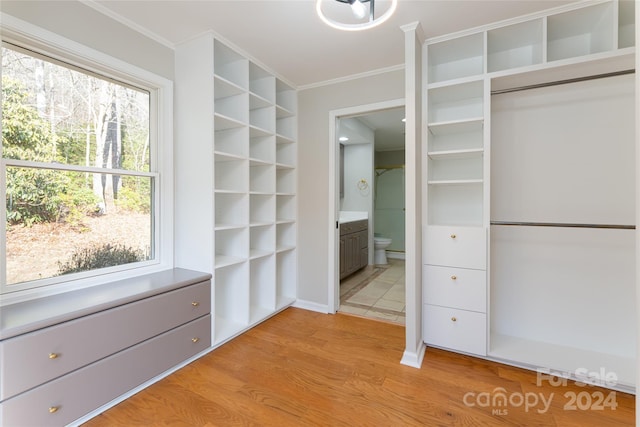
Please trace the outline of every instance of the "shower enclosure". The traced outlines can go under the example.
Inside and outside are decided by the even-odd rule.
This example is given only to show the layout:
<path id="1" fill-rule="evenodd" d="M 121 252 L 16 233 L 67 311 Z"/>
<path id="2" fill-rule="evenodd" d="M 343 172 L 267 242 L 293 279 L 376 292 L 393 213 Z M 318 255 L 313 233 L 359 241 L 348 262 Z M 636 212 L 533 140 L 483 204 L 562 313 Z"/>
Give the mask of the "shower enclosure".
<path id="1" fill-rule="evenodd" d="M 375 172 L 374 224 L 374 232 L 381 236 L 391 238 L 392 242 L 388 251 L 405 253 L 405 175 L 404 165 L 394 165 L 392 166 L 376 167 Z"/>

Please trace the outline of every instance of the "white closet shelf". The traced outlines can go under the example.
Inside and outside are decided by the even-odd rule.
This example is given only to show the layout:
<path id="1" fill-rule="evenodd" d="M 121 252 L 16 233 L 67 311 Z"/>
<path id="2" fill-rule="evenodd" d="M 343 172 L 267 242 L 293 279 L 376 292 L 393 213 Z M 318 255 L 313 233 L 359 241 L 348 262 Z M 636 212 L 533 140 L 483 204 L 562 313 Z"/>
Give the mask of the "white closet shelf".
<path id="1" fill-rule="evenodd" d="M 468 83 L 478 82 L 482 82 L 484 78 L 484 74 L 479 74 L 474 76 L 452 79 L 439 82 L 435 83 L 431 83 L 427 85 L 427 90 L 443 88 L 451 86 L 455 86 Z"/>
<path id="2" fill-rule="evenodd" d="M 214 75 L 214 93 L 215 99 L 219 99 L 237 95 L 244 93 L 246 90 L 240 86 L 223 77 L 218 75 Z"/>
<path id="3" fill-rule="evenodd" d="M 215 259 L 215 268 L 217 269 L 243 263 L 247 260 L 244 258 L 218 254 L 216 254 Z"/>
<path id="4" fill-rule="evenodd" d="M 483 128 L 484 120 L 483 116 L 464 119 L 448 121 L 429 123 L 428 128 L 431 134 L 435 136 L 442 135 L 447 135 L 457 133 L 463 133 L 480 130 Z"/>
<path id="5" fill-rule="evenodd" d="M 253 260 L 266 257 L 274 254 L 274 251 L 272 251 L 261 249 L 252 248 L 250 251 L 249 260 Z"/>
<path id="6" fill-rule="evenodd" d="M 495 333 L 491 335 L 489 357 L 531 366 L 535 368 L 543 368 L 550 369 L 555 372 L 574 374 L 577 369 L 586 369 L 590 372 L 599 372 L 602 367 L 608 372 L 614 372 L 618 379 L 617 384 L 619 389 L 628 392 L 634 390 L 636 365 L 634 357 L 626 357 L 564 346 L 503 335 Z"/>
<path id="7" fill-rule="evenodd" d="M 284 107 L 280 105 L 276 105 L 276 117 L 277 119 L 289 117 L 293 117 L 295 114 L 291 111 Z"/>
<path id="8" fill-rule="evenodd" d="M 256 305 L 251 305 L 250 311 L 251 315 L 250 323 L 252 324 L 260 322 L 264 320 L 273 315 L 273 309 L 260 306 Z"/>
<path id="9" fill-rule="evenodd" d="M 222 189 L 216 188 L 214 191 L 214 193 L 219 194 L 233 194 L 242 195 L 246 194 L 246 192 L 242 190 Z"/>
<path id="10" fill-rule="evenodd" d="M 262 137 L 269 136 L 273 135 L 273 132 L 270 131 L 261 127 L 255 126 L 256 125 L 251 125 L 249 126 L 250 130 L 250 138 Z"/>
<path id="11" fill-rule="evenodd" d="M 280 134 L 276 134 L 276 143 L 278 144 L 291 143 L 295 143 L 295 140 L 290 137 Z"/>
<path id="12" fill-rule="evenodd" d="M 295 219 L 287 219 L 283 218 L 281 219 L 276 219 L 276 224 L 292 224 L 296 222 Z"/>
<path id="13" fill-rule="evenodd" d="M 485 149 L 480 148 L 476 149 L 467 149 L 455 150 L 437 151 L 427 152 L 428 157 L 434 160 L 440 158 L 456 159 L 477 158 L 481 158 Z"/>
<path id="14" fill-rule="evenodd" d="M 241 229 L 246 227 L 246 224 L 216 224 L 214 230 L 217 231 L 228 230 Z"/>
<path id="15" fill-rule="evenodd" d="M 270 161 L 257 158 L 249 158 L 250 164 L 250 166 L 266 166 L 271 165 L 274 163 Z"/>
<path id="16" fill-rule="evenodd" d="M 264 195 L 268 196 L 269 195 L 273 195 L 273 192 L 263 191 L 250 191 L 249 194 L 252 195 Z"/>
<path id="17" fill-rule="evenodd" d="M 278 163 L 276 163 L 276 169 L 295 169 L 295 166 L 290 164 Z"/>
<path id="18" fill-rule="evenodd" d="M 276 192 L 276 195 L 279 196 L 288 196 L 290 197 L 295 196 L 295 193 L 285 192 Z"/>
<path id="19" fill-rule="evenodd" d="M 249 92 L 250 111 L 251 110 L 261 108 L 269 107 L 273 106 L 273 103 L 259 94 L 253 92 Z"/>
<path id="20" fill-rule="evenodd" d="M 622 49 L 555 61 L 551 63 L 538 64 L 515 70 L 508 70 L 490 73 L 492 91 L 508 89 L 564 80 L 633 69 L 635 65 L 635 46 Z"/>
<path id="21" fill-rule="evenodd" d="M 294 250 L 295 248 L 295 246 L 289 245 L 277 245 L 276 249 L 276 253 L 281 253 Z"/>
<path id="22" fill-rule="evenodd" d="M 295 302 L 297 298 L 286 296 L 284 296 L 280 295 L 282 296 L 277 296 L 276 304 L 277 310 L 279 310 L 289 306 Z"/>
<path id="23" fill-rule="evenodd" d="M 214 344 L 220 344 L 232 338 L 237 335 L 245 329 L 247 325 L 237 322 L 235 322 L 227 318 L 216 316 L 214 320 L 215 329 L 214 336 Z"/>
<path id="24" fill-rule="evenodd" d="M 270 226 L 274 224 L 274 222 L 270 221 L 253 221 L 250 223 L 250 227 L 259 227 Z"/>
<path id="25" fill-rule="evenodd" d="M 239 154 L 232 153 L 216 150 L 215 152 L 214 150 L 215 160 L 216 162 L 233 161 L 240 161 L 245 159 L 245 156 L 237 155 Z"/>
<path id="26" fill-rule="evenodd" d="M 216 131 L 238 128 L 246 126 L 246 124 L 236 119 L 223 115 L 219 113 L 214 113 L 214 125 Z"/>
<path id="27" fill-rule="evenodd" d="M 463 179 L 461 180 L 430 180 L 426 182 L 430 185 L 450 185 L 471 184 L 479 184 L 483 183 L 483 179 Z"/>

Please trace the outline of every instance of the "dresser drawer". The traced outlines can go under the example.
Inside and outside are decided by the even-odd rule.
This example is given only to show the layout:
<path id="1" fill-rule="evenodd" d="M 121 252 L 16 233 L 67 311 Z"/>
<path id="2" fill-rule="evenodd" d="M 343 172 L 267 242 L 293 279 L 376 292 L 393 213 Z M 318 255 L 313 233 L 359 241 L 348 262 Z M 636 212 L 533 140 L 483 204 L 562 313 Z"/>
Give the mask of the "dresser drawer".
<path id="1" fill-rule="evenodd" d="M 210 313 L 210 280 L 139 301 L 131 303 L 54 326 L 6 340 L 0 343 L 0 400 L 3 400 L 126 348 L 204 315 Z"/>
<path id="2" fill-rule="evenodd" d="M 423 279 L 424 283 L 423 302 L 427 304 L 451 307 L 466 310 L 481 312 L 486 312 L 486 271 L 448 267 L 426 265 L 423 270 Z"/>
<path id="3" fill-rule="evenodd" d="M 0 424 L 6 426 L 45 426 L 49 427 L 63 426 L 85 415 L 176 365 L 210 347 L 211 329 L 211 319 L 209 314 L 201 318 L 64 376 L 6 401 L 0 404 Z"/>
<path id="4" fill-rule="evenodd" d="M 424 304 L 423 325 L 424 340 L 427 344 L 479 355 L 486 355 L 486 314 L 468 311 Z"/>
<path id="5" fill-rule="evenodd" d="M 468 268 L 483 270 L 486 269 L 486 229 L 481 227 L 457 227 L 431 226 L 426 228 L 426 233 L 424 241 L 424 264 Z"/>

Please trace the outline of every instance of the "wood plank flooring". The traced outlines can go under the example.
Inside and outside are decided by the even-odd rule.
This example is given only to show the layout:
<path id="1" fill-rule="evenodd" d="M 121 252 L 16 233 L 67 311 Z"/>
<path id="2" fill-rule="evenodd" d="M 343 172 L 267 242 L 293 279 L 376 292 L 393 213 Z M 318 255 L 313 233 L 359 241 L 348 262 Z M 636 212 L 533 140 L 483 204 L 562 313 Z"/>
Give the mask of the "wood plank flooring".
<path id="1" fill-rule="evenodd" d="M 342 314 L 328 315 L 290 308 L 86 423 L 87 427 L 120 426 L 354 426 L 633 426 L 635 414 L 634 396 L 618 392 L 611 395 L 618 407 L 613 411 L 609 405 L 598 410 L 599 391 L 606 397 L 611 391 L 592 387 L 579 387 L 574 384 L 553 388 L 546 380 L 538 387 L 536 373 L 436 349 L 428 349 L 421 370 L 399 364 L 404 348 L 404 328 L 398 325 Z M 566 408 L 572 393 L 582 397 L 577 402 L 584 410 Z M 506 396 L 508 404 L 501 406 L 500 395 Z M 546 408 L 541 399 L 551 403 Z"/>

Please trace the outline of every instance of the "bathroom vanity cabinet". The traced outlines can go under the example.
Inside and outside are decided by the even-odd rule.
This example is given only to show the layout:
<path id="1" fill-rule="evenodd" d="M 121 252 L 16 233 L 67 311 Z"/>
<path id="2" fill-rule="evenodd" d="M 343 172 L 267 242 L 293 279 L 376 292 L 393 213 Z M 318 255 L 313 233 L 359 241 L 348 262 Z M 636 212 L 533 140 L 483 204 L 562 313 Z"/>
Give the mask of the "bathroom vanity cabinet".
<path id="1" fill-rule="evenodd" d="M 368 264 L 368 219 L 341 223 L 340 226 L 340 279 L 341 279 L 364 267 Z"/>

